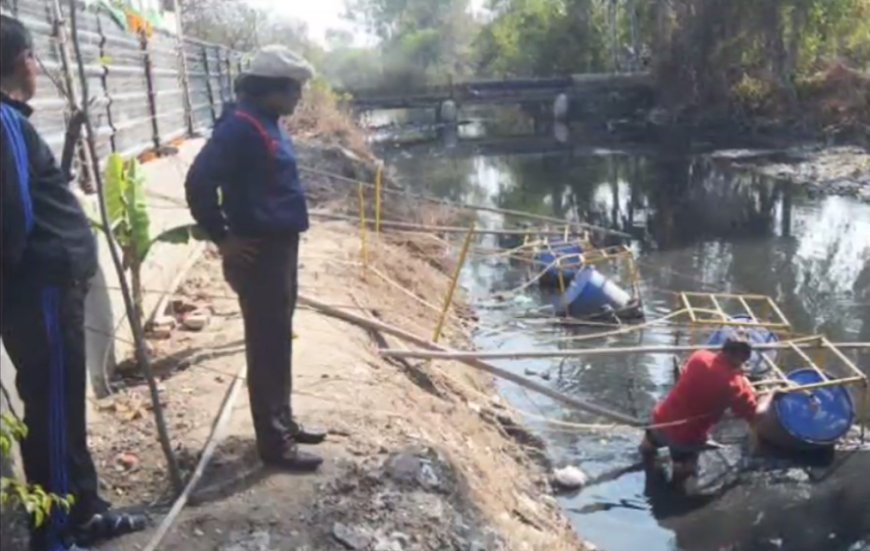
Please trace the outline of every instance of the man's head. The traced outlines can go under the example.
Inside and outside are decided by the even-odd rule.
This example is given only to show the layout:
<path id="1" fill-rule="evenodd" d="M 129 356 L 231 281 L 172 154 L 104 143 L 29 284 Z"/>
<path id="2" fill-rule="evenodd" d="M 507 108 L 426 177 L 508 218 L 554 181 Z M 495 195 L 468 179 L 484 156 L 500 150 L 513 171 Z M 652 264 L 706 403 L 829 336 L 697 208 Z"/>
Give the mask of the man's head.
<path id="1" fill-rule="evenodd" d="M 315 73 L 307 61 L 284 46 L 274 45 L 264 47 L 256 53 L 249 67 L 244 72 L 239 82 L 240 91 L 247 100 L 252 101 L 268 111 L 277 115 L 291 115 L 301 98 L 303 86 Z"/>
<path id="2" fill-rule="evenodd" d="M 37 64 L 33 51 L 33 43 L 31 35 L 21 22 L 14 18 L 4 15 L 0 17 L 0 62 L 0 87 L 6 93 L 21 101 L 27 101 L 35 95 L 36 87 Z"/>
<path id="3" fill-rule="evenodd" d="M 735 369 L 739 369 L 750 359 L 752 352 L 752 347 L 748 340 L 741 336 L 734 336 L 727 339 L 722 347 L 722 352 Z"/>

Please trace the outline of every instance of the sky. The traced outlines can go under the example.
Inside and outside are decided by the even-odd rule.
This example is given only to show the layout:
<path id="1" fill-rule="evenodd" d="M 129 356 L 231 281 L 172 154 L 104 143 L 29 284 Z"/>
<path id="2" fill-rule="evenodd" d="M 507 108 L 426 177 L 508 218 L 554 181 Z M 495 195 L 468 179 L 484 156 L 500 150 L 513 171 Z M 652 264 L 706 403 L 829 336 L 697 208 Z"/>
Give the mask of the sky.
<path id="1" fill-rule="evenodd" d="M 321 43 L 325 43 L 325 34 L 328 29 L 342 29 L 354 32 L 357 38 L 357 43 L 364 44 L 373 42 L 373 38 L 352 25 L 343 16 L 345 12 L 345 0 L 248 0 L 249 4 L 270 10 L 306 23 L 311 37 Z M 484 0 L 471 0 L 472 10 L 479 11 L 483 5 Z"/>
<path id="2" fill-rule="evenodd" d="M 305 23 L 308 27 L 311 37 L 324 44 L 326 31 L 330 29 L 341 29 L 353 31 L 360 31 L 343 18 L 345 11 L 345 0 L 247 0 L 252 5 L 270 10 L 278 14 L 285 15 Z M 361 35 L 358 40 L 364 41 L 365 37 Z"/>

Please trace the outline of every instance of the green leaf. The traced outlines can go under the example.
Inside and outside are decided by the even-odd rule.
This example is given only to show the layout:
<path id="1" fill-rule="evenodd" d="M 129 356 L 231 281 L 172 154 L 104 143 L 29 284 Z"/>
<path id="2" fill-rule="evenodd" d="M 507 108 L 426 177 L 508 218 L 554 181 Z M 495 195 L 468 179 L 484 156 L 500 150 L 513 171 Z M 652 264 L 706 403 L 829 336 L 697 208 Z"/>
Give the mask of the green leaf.
<path id="1" fill-rule="evenodd" d="M 116 222 L 126 219 L 124 197 L 126 193 L 126 182 L 123 158 L 118 153 L 113 153 L 107 158 L 106 169 L 105 187 L 104 191 L 107 210 L 110 224 L 114 226 Z"/>
<path id="2" fill-rule="evenodd" d="M 126 178 L 126 201 L 128 225 L 131 230 L 132 245 L 139 260 L 143 261 L 151 245 L 150 232 L 150 219 L 148 213 L 145 194 L 145 177 L 137 160 L 132 160 L 127 163 Z"/>
<path id="3" fill-rule="evenodd" d="M 44 511 L 40 508 L 35 508 L 32 512 L 34 525 L 38 528 L 44 524 L 46 515 Z"/>

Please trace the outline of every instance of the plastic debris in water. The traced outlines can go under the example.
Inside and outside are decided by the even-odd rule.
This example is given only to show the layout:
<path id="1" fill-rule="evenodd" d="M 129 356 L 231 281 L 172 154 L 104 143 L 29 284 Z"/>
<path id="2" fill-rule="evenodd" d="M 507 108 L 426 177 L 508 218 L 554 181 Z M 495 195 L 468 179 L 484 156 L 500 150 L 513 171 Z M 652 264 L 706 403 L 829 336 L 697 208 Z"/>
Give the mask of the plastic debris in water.
<path id="1" fill-rule="evenodd" d="M 567 490 L 576 490 L 585 486 L 588 481 L 588 477 L 580 468 L 573 466 L 567 466 L 555 470 L 553 474 L 553 481 L 560 487 Z"/>
<path id="2" fill-rule="evenodd" d="M 527 306 L 533 304 L 533 299 L 525 295 L 518 295 L 514 297 L 512 302 L 517 306 Z"/>

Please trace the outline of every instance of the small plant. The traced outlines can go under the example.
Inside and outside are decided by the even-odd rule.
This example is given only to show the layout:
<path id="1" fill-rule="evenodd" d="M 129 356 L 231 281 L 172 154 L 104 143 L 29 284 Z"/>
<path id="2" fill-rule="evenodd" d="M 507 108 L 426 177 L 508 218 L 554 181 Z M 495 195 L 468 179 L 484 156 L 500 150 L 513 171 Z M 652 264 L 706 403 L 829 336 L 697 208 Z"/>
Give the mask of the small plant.
<path id="1" fill-rule="evenodd" d="M 107 159 L 105 191 L 105 198 L 111 232 L 121 249 L 124 270 L 129 270 L 135 311 L 141 322 L 143 315 L 143 303 L 142 266 L 153 245 L 157 242 L 186 243 L 192 239 L 200 239 L 204 237 L 195 225 L 187 224 L 170 229 L 153 238 L 150 234 L 151 224 L 147 206 L 145 193 L 146 179 L 139 163 L 134 158 L 126 162 L 119 154 L 114 153 Z M 100 223 L 92 222 L 96 226 L 102 230 Z"/>
<path id="2" fill-rule="evenodd" d="M 36 527 L 43 525 L 56 506 L 68 512 L 74 503 L 74 497 L 70 495 L 63 497 L 54 494 L 48 493 L 39 485 L 29 485 L 13 478 L 2 476 L 0 480 L 0 504 L 4 509 L 8 507 L 22 507 L 30 517 Z M 27 437 L 27 427 L 19 420 L 7 412 L 0 415 L 0 458 L 7 461 L 10 457 L 13 445 Z"/>

